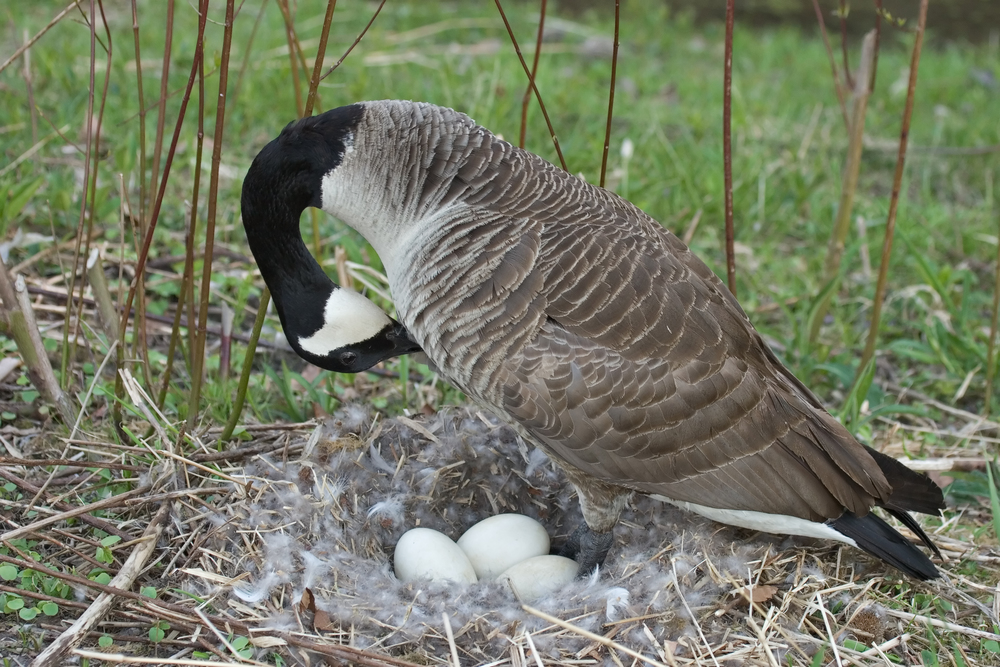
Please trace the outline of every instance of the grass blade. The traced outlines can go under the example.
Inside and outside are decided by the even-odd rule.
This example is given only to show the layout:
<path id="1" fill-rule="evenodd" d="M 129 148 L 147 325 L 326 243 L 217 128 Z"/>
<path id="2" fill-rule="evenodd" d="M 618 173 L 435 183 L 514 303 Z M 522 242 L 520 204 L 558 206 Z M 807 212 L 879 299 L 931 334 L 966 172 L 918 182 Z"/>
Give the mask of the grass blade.
<path id="1" fill-rule="evenodd" d="M 989 483 L 989 490 L 992 519 L 995 535 L 1000 539 L 1000 493 L 998 493 L 997 480 L 994 470 L 997 465 L 997 460 L 995 457 L 994 460 L 986 466 Z"/>

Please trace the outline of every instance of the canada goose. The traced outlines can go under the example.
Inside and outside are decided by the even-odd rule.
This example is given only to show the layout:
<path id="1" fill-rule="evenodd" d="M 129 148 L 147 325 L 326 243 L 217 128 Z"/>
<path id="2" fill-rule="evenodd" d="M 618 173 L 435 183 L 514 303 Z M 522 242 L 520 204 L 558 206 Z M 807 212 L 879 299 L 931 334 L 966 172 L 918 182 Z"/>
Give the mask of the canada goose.
<path id="1" fill-rule="evenodd" d="M 585 522 L 570 540 L 584 571 L 603 562 L 612 543 L 612 530 L 631 492 L 643 492 L 721 522 L 767 532 L 834 539 L 857 546 L 921 580 L 939 576 L 930 559 L 870 509 L 880 506 L 903 522 L 936 554 L 938 550 L 907 511 L 935 514 L 944 506 L 941 490 L 926 477 L 857 442 L 774 356 L 725 285 L 678 238 L 630 203 L 501 140 L 460 112 L 424 103 L 379 101 L 349 105 L 289 124 L 254 160 L 243 185 L 242 214 L 250 246 L 277 304 L 286 333 L 308 360 L 323 366 L 333 350 L 354 352 L 352 336 L 322 334 L 358 317 L 351 309 L 363 303 L 334 286 L 311 258 L 299 234 L 299 216 L 306 206 L 318 207 L 363 233 L 382 259 L 402 328 L 388 326 L 364 304 L 364 338 L 376 340 L 380 353 L 410 351 L 400 335 L 410 336 L 449 381 L 499 416 L 559 464 L 578 491 Z"/>

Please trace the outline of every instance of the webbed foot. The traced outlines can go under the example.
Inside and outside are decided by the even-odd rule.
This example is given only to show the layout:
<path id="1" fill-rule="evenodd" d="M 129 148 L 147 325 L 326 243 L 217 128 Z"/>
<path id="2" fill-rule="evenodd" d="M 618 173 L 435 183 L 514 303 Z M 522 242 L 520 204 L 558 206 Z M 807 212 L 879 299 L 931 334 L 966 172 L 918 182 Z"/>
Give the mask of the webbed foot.
<path id="1" fill-rule="evenodd" d="M 613 531 L 610 530 L 604 533 L 595 532 L 584 522 L 573 532 L 558 554 L 576 560 L 580 566 L 577 577 L 581 578 L 590 576 L 598 566 L 603 564 L 614 542 Z"/>

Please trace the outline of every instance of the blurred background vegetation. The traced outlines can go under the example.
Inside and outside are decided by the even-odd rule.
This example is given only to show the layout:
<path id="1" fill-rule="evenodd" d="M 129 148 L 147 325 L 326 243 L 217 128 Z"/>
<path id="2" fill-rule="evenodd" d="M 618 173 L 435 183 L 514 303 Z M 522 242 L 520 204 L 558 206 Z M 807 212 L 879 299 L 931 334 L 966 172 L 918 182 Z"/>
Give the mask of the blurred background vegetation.
<path id="1" fill-rule="evenodd" d="M 774 0 L 739 4 L 735 37 L 733 113 L 737 270 L 740 297 L 754 321 L 797 372 L 837 407 L 848 389 L 865 339 L 889 200 L 913 37 L 913 3 L 886 3 L 876 81 L 866 117 L 865 148 L 841 283 L 815 343 L 805 335 L 811 310 L 825 284 L 822 265 L 840 193 L 848 137 L 811 3 Z M 189 3 L 139 2 L 135 31 L 129 2 L 99 7 L 93 46 L 86 1 L 60 21 L 31 48 L 28 68 L 21 58 L 0 74 L 4 103 L 0 111 L 2 234 L 8 266 L 23 265 L 38 301 L 60 311 L 69 285 L 77 239 L 102 248 L 105 271 L 115 294 L 129 284 L 153 203 L 195 53 L 198 14 Z M 986 412 L 987 347 L 997 235 L 994 178 L 998 164 L 998 23 L 987 20 L 996 3 L 968 2 L 932 5 L 917 94 L 879 357 L 879 379 L 868 398 L 882 402 L 884 381 L 918 390 L 976 413 Z M 724 268 L 721 127 L 724 2 L 710 3 L 624 2 L 609 185 L 684 238 L 716 269 Z M 409 98 L 455 107 L 516 142 L 526 80 L 493 3 L 391 2 L 342 66 L 318 85 L 318 111 L 360 99 Z M 248 331 L 262 286 L 245 249 L 238 208 L 241 177 L 252 158 L 301 108 L 320 32 L 326 3 L 242 3 L 233 26 L 219 183 L 208 328 L 219 329 L 223 304 L 234 312 L 237 338 Z M 195 247 L 203 249 L 223 38 L 224 3 L 211 3 L 205 37 L 204 99 L 194 85 L 153 238 L 140 306 L 167 322 L 146 322 L 149 379 L 164 377 L 171 319 L 183 284 L 185 240 L 194 186 L 199 124 L 205 129 Z M 537 80 L 571 170 L 594 183 L 598 180 L 606 114 L 614 19 L 612 6 L 582 0 L 552 4 L 547 17 Z M 49 347 L 78 338 L 73 362 L 57 364 L 63 386 L 79 393 L 89 385 L 109 343 L 94 328 L 77 325 L 74 310 L 45 328 Z M 255 419 L 300 418 L 310 412 L 308 392 L 289 405 L 299 386 L 273 393 L 283 362 L 301 371 L 295 358 L 264 350 L 261 363 L 272 379 L 250 385 Z M 4 54 L 12 53 L 61 9 L 57 2 L 9 3 L 2 9 Z M 381 268 L 364 240 L 332 219 L 318 219 L 321 259 L 333 272 L 334 247 L 342 245 L 349 261 Z M 373 16 L 376 3 L 341 2 L 334 14 L 327 65 L 339 58 Z M 216 420 L 228 414 L 235 373 L 220 375 L 217 335 L 208 335 L 204 405 Z M 433 383 L 414 393 L 404 383 L 380 387 L 377 403 L 415 411 L 440 401 L 448 390 Z M 165 400 L 180 419 L 186 417 L 190 349 L 179 347 Z M 94 50 L 94 110 L 96 186 L 90 206 L 83 189 L 92 45 Z M 539 13 L 535 3 L 517 2 L 506 8 L 524 53 L 532 55 Z M 874 25 L 875 7 L 857 3 L 845 17 L 846 50 L 853 67 L 858 60 L 861 33 Z M 556 160 L 543 118 L 532 101 L 526 147 Z M 371 377 L 320 379 L 333 396 L 371 390 Z M 830 2 L 822 9 L 841 71 L 839 8 Z M 287 5 L 301 57 L 293 74 L 282 7 Z M 171 6 L 173 31 L 167 80 L 162 80 L 167 11 Z M 16 404 L 34 396 L 26 389 L 2 399 Z M 199 283 L 202 258 L 196 254 L 190 269 Z M 265 345 L 279 329 L 272 318 L 265 329 Z M 230 362 L 238 369 L 244 348 L 236 344 Z M 142 69 L 143 105 L 138 94 L 137 51 Z M 621 157 L 626 140 L 635 148 L 630 158 Z M 309 215 L 302 226 L 311 239 Z M 423 367 L 413 377 L 431 377 Z"/>
<path id="2" fill-rule="evenodd" d="M 3 293 L 0 345 L 0 431 L 5 449 L 0 500 L 28 524 L 49 497 L 26 481 L 60 457 L 115 460 L 81 482 L 71 500 L 79 505 L 134 490 L 163 448 L 201 458 L 204 472 L 245 455 L 218 437 L 230 417 L 241 420 L 235 436 L 252 441 L 264 424 L 324 417 L 349 401 L 362 401 L 389 415 L 428 413 L 465 400 L 417 359 L 403 358 L 354 377 L 309 368 L 288 350 L 273 312 L 266 316 L 243 411 L 236 409 L 237 384 L 264 286 L 245 243 L 238 206 L 243 175 L 258 150 L 304 110 L 328 4 L 319 0 L 250 0 L 236 4 L 230 46 L 225 41 L 226 1 L 211 1 L 201 43 L 196 3 L 159 0 L 72 3 L 42 0 L 0 4 L 0 255 L 13 283 L 21 275 L 27 299 L 16 306 Z M 985 463 L 997 453 L 999 401 L 991 329 L 996 320 L 1000 144 L 1000 3 L 984 0 L 931 2 L 875 362 L 867 373 L 858 368 L 870 325 L 908 86 L 918 3 L 901 0 L 878 2 L 818 2 L 833 54 L 827 54 L 811 0 L 745 0 L 737 3 L 732 86 L 733 188 L 738 296 L 755 324 L 785 362 L 864 440 L 893 455 L 956 462 L 947 492 L 955 511 L 936 524 L 935 538 L 993 543 L 1000 528 L 1000 500 Z M 721 275 L 725 274 L 722 125 L 725 0 L 624 1 L 607 187 L 638 205 L 681 237 Z M 378 12 L 365 37 L 317 87 L 316 112 L 365 99 L 406 98 L 455 107 L 514 143 L 519 140 L 527 80 L 494 2 L 377 2 L 340 0 L 333 16 L 324 70 L 340 60 Z M 546 14 L 537 81 L 570 170 L 591 182 L 599 182 L 614 43 L 614 2 L 598 0 L 552 1 Z M 15 548 L 60 570 L 80 568 L 101 584 L 110 581 L 116 540 L 133 535 L 78 523 L 85 557 L 39 537 L 0 546 L 3 615 L 23 621 L 64 612 L 74 588 L 13 558 Z M 867 104 L 859 174 L 841 268 L 834 282 L 824 276 L 827 249 L 844 187 L 850 134 L 831 72 L 831 56 L 842 84 L 860 60 L 862 37 L 880 17 L 881 29 L 875 84 Z M 302 233 L 328 271 L 391 310 L 378 258 L 360 235 L 314 211 L 303 216 Z M 15 341 L 14 321 L 30 311 L 42 335 L 34 355 L 50 361 L 51 389 L 43 396 L 29 372 L 32 342 Z M 530 65 L 542 3 L 510 0 L 503 6 Z M 529 101 L 525 147 L 557 162 L 548 129 L 534 99 Z M 906 584 L 891 589 L 902 609 L 950 614 L 933 595 L 910 596 Z M 992 664 L 1000 644 L 976 639 L 963 647 L 972 664 Z M 952 568 L 993 588 L 996 573 L 972 557 Z M 132 318 L 122 330 L 115 322 L 132 287 Z M 161 641 L 170 623 L 161 618 L 148 627 L 150 642 Z M 105 283 L 111 316 L 97 307 Z M 199 43 L 204 44 L 203 68 L 195 67 Z M 156 597 L 156 568 L 146 582 Z M 43 634 L 21 634 L 43 647 Z M 95 271 L 84 269 L 95 248 Z"/>

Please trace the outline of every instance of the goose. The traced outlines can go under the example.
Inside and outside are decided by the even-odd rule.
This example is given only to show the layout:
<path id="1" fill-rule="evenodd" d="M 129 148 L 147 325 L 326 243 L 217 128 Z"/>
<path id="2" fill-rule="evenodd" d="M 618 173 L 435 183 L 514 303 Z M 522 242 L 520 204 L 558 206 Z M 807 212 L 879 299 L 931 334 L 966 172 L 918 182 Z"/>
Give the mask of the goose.
<path id="1" fill-rule="evenodd" d="M 836 540 L 862 549 L 921 581 L 940 576 L 930 558 L 872 510 L 879 507 L 902 522 L 939 558 L 939 551 L 909 512 L 937 515 L 944 505 L 942 492 L 930 479 L 858 441 L 824 409 L 817 397 L 778 360 L 720 279 L 674 235 L 634 205 L 500 139 L 461 112 L 427 103 L 388 100 L 356 103 L 292 122 L 255 157 L 242 185 L 242 217 L 248 241 L 293 347 L 309 361 L 335 370 L 421 349 L 442 376 L 550 456 L 576 488 L 584 522 L 568 539 L 567 549 L 588 573 L 604 562 L 613 544 L 613 530 L 632 493 L 641 492 L 719 522 L 770 533 Z M 299 231 L 299 216 L 307 206 L 318 207 L 360 232 L 382 259 L 399 322 L 392 321 L 371 302 L 333 284 L 309 253 Z"/>

